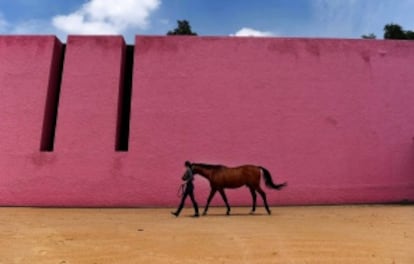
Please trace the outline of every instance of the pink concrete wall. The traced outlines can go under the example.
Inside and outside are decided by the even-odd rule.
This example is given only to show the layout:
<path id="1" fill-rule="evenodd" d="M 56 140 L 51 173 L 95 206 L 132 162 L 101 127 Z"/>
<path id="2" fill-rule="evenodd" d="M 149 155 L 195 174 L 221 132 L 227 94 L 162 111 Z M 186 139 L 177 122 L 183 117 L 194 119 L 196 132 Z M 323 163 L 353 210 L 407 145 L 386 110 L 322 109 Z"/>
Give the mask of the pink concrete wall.
<path id="1" fill-rule="evenodd" d="M 25 152 L 38 152 L 41 147 L 42 128 L 46 109 L 48 92 L 53 93 L 57 86 L 56 74 L 52 76 L 53 71 L 59 67 L 58 60 L 61 50 L 61 44 L 55 37 L 51 36 L 44 37 L 16 36 L 0 36 L 0 107 L 0 150 L 3 154 L 2 155 Z"/>
<path id="2" fill-rule="evenodd" d="M 50 109 L 47 98 L 55 99 L 51 95 L 56 95 L 57 81 L 56 69 L 59 69 L 59 58 L 61 54 L 61 43 L 53 36 L 0 36 L 0 205 L 30 205 L 33 200 L 24 198 L 39 195 L 31 187 L 33 181 L 37 182 L 42 181 L 42 172 L 27 165 L 41 166 L 46 161 L 54 159 L 53 155 L 41 155 L 40 150 L 42 146 L 42 135 L 48 126 L 50 115 L 45 111 Z"/>
<path id="3" fill-rule="evenodd" d="M 118 97 L 122 83 L 122 67 L 124 59 L 125 45 L 123 37 L 99 37 L 69 36 L 67 43 L 60 96 L 55 148 L 57 152 L 78 152 L 82 153 L 91 152 L 107 155 L 114 155 L 118 113 Z"/>
<path id="4" fill-rule="evenodd" d="M 413 198 L 414 176 L 414 148 L 412 139 L 414 135 L 414 85 L 414 71 L 408 66 L 414 57 L 414 48 L 410 42 L 376 41 L 289 39 L 190 38 L 138 38 L 136 47 L 131 128 L 131 152 L 141 152 L 140 160 L 145 160 L 143 171 L 152 171 L 151 175 L 173 178 L 183 169 L 179 165 L 186 159 L 197 161 L 235 165 L 247 163 L 259 164 L 268 168 L 277 181 L 288 181 L 290 187 L 280 193 L 269 191 L 271 203 L 324 203 L 392 201 Z M 230 201 L 250 202 L 248 190 L 231 192 Z M 169 180 L 164 188 L 165 193 L 170 185 Z"/>
<path id="5" fill-rule="evenodd" d="M 120 94 L 122 88 L 126 46 L 120 37 L 82 37 L 70 36 L 66 50 L 56 128 L 55 149 L 51 152 L 39 152 L 40 138 L 30 137 L 32 148 L 20 140 L 19 133 L 39 134 L 42 126 L 35 127 L 43 118 L 44 104 L 29 102 L 32 114 L 37 112 L 35 121 L 22 131 L 17 127 L 12 134 L 9 128 L 26 122 L 25 110 L 10 111 L 8 107 L 0 107 L 0 114 L 5 121 L 0 126 L 2 148 L 0 152 L 2 173 L 0 177 L 0 205 L 111 206 L 175 206 L 179 200 L 176 196 L 185 160 L 233 166 L 247 163 L 261 165 L 269 169 L 276 182 L 289 181 L 289 187 L 280 192 L 267 190 L 270 204 L 297 204 L 391 202 L 414 199 L 414 85 L 414 73 L 410 66 L 414 58 L 414 47 L 410 42 L 400 41 L 333 40 L 311 39 L 170 37 L 137 37 L 135 45 L 129 143 L 128 151 L 115 151 Z M 51 62 L 58 47 L 51 47 L 36 57 L 20 55 L 0 62 L 0 92 L 8 91 L 8 97 L 0 99 L 9 105 L 18 104 L 25 93 L 11 94 L 8 84 L 14 81 L 20 90 L 27 90 L 31 99 L 45 97 L 45 83 L 56 78 L 43 60 Z M 251 205 L 249 190 L 245 189 L 228 191 L 229 200 L 231 205 Z M 30 79 L 13 79 L 14 74 L 31 76 L 23 66 L 34 64 L 44 72 L 44 81 L 37 83 Z M 196 178 L 196 198 L 204 205 L 209 186 L 205 179 Z M 0 54 L 9 54 L 4 43 L 10 40 L 3 36 L 0 40 Z M 34 37 L 29 46 L 34 49 L 37 38 L 47 42 L 48 38 Z M 11 46 L 18 52 L 24 42 L 20 40 Z M 218 195 L 213 204 L 223 204 Z"/>

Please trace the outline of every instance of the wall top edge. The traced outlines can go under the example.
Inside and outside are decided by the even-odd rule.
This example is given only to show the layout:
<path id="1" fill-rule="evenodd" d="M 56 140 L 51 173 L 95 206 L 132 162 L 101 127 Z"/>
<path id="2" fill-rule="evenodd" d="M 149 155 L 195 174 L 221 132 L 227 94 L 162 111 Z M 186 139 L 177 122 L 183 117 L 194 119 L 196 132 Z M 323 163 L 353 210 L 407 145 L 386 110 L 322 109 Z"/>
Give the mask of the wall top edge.
<path id="1" fill-rule="evenodd" d="M 58 37 L 55 35 L 0 35 L 0 38 L 5 39 L 55 39 L 59 41 L 60 41 Z"/>
<path id="2" fill-rule="evenodd" d="M 178 36 L 156 35 L 135 35 L 135 43 L 140 39 L 172 39 L 179 40 L 177 39 L 188 40 L 211 40 L 244 41 L 303 41 L 332 42 L 352 42 L 375 43 L 400 43 L 414 46 L 414 41 L 408 40 L 372 39 L 348 38 L 333 38 L 311 37 L 276 37 L 278 36 L 270 37 L 245 37 L 223 36 Z M 25 35 L 15 34 L 17 35 L 10 34 L 5 35 L 0 35 L 0 39 L 24 39 L 26 40 L 31 38 L 34 39 L 42 39 L 53 38 L 60 42 L 60 43 L 64 44 L 56 35 L 50 34 L 31 34 Z M 106 39 L 104 38 L 122 39 L 123 42 L 126 43 L 125 38 L 121 35 L 95 35 L 91 34 L 85 35 L 79 35 L 76 34 L 72 35 L 68 35 L 67 40 L 76 38 L 81 40 L 82 38 L 89 39 L 93 38 L 96 39 Z"/>
<path id="3" fill-rule="evenodd" d="M 272 37 L 251 37 L 219 36 L 197 36 L 175 35 L 170 36 L 164 35 L 135 35 L 135 39 L 143 38 L 156 39 L 174 38 L 178 39 L 182 38 L 183 39 L 200 39 L 223 40 L 227 40 L 231 39 L 236 40 L 256 40 L 260 41 L 267 40 L 290 40 L 294 41 L 297 40 L 308 41 L 312 40 L 319 41 L 346 41 L 367 42 L 401 42 L 412 43 L 414 46 L 414 41 L 410 40 L 405 40 L 383 39 L 373 39 L 351 38 L 342 38 L 306 37 L 280 37 L 276 36 Z"/>

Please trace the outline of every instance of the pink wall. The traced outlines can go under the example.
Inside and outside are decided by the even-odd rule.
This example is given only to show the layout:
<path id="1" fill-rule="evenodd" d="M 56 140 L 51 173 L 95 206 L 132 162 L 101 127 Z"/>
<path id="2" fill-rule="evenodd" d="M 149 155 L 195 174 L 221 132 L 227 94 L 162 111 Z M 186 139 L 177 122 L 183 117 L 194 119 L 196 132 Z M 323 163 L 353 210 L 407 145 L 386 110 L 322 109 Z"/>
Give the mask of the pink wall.
<path id="1" fill-rule="evenodd" d="M 117 127 L 118 107 L 118 97 L 122 83 L 122 67 L 124 59 L 125 43 L 122 37 L 97 37 L 69 36 L 66 50 L 61 89 L 56 135 L 56 141 L 55 148 L 57 152 L 76 152 L 81 153 L 92 152 L 105 155 L 112 155 L 115 148 L 115 143 Z"/>
<path id="2" fill-rule="evenodd" d="M 414 58 L 414 46 L 408 41 L 390 41 L 257 38 L 161 37 L 137 37 L 135 46 L 129 141 L 128 151 L 115 151 L 119 118 L 119 105 L 125 69 L 125 44 L 121 37 L 88 37 L 70 36 L 66 48 L 53 152 L 39 152 L 47 89 L 56 80 L 57 55 L 62 48 L 54 37 L 0 37 L 0 57 L 8 60 L 0 60 L 0 115 L 3 121 L 0 125 L 0 165 L 3 171 L 0 175 L 0 205 L 107 206 L 175 206 L 180 199 L 176 196 L 185 160 L 233 166 L 247 163 L 261 165 L 269 169 L 276 182 L 288 181 L 289 187 L 280 192 L 267 189 L 270 204 L 295 204 L 396 202 L 414 199 L 414 72 L 410 66 Z M 250 205 L 251 199 L 248 189 L 228 191 L 230 205 Z M 195 180 L 197 201 L 204 205 L 209 185 L 202 177 Z M 213 204 L 223 204 L 218 195 Z"/>
<path id="3" fill-rule="evenodd" d="M 45 119 L 45 111 L 47 103 L 47 97 L 48 93 L 53 94 L 57 84 L 56 73 L 55 69 L 59 68 L 59 58 L 61 51 L 61 43 L 54 37 L 50 36 L 46 37 L 14 36 L 0 36 L 0 121 L 0 146 L 1 156 L 17 153 L 28 152 L 38 152 L 41 147 L 43 122 Z"/>

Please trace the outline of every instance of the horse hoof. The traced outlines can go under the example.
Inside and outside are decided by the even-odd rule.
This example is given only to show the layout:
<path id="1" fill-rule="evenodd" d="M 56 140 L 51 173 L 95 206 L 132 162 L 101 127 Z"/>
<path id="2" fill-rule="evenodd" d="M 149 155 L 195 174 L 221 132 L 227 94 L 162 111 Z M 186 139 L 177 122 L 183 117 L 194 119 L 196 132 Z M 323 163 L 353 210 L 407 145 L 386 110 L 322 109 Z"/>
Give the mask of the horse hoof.
<path id="1" fill-rule="evenodd" d="M 271 215 L 271 211 L 269 209 L 268 214 L 269 215 Z"/>
<path id="2" fill-rule="evenodd" d="M 251 215 L 255 214 L 255 211 L 250 211 L 249 215 L 250 214 Z"/>

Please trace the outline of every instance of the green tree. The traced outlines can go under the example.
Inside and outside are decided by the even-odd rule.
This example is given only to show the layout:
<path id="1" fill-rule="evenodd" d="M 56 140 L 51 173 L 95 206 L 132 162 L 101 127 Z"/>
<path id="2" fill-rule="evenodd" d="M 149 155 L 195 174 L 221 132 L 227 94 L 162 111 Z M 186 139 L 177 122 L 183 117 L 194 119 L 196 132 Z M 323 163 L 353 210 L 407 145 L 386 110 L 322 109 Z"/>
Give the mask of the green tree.
<path id="1" fill-rule="evenodd" d="M 402 27 L 400 25 L 391 23 L 390 24 L 386 24 L 384 27 L 384 39 L 407 39 L 406 34 Z"/>
<path id="2" fill-rule="evenodd" d="M 192 31 L 191 28 L 190 23 L 186 20 L 178 20 L 177 23 L 177 28 L 173 29 L 175 30 L 169 31 L 168 30 L 167 35 L 191 35 L 196 36 L 197 34 L 197 33 Z"/>
<path id="3" fill-rule="evenodd" d="M 407 31 L 405 32 L 406 36 L 406 39 L 413 40 L 414 40 L 414 31 Z"/>
<path id="4" fill-rule="evenodd" d="M 371 33 L 367 35 L 362 35 L 361 37 L 364 39 L 376 39 L 376 35 L 373 33 Z"/>

